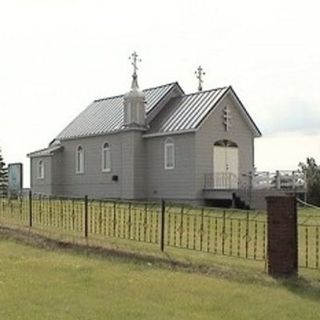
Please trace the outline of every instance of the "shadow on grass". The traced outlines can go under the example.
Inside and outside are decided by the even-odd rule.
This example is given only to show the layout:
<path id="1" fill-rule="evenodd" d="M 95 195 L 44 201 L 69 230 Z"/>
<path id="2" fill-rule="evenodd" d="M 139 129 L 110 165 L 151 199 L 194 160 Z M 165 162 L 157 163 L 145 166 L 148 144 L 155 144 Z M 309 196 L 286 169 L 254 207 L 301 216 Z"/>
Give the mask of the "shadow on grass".
<path id="1" fill-rule="evenodd" d="M 320 273 L 318 273 L 318 279 L 310 279 L 303 276 L 299 276 L 299 277 L 277 280 L 277 283 L 285 288 L 292 293 L 304 299 L 312 300 L 318 302 L 320 302 Z"/>
<path id="2" fill-rule="evenodd" d="M 57 240 L 41 234 L 35 233 L 25 229 L 23 230 L 0 226 L 0 240 L 12 240 L 18 243 L 46 250 L 59 250 L 73 254 L 101 259 L 105 259 L 122 263 L 133 263 L 138 265 L 159 268 L 163 268 L 175 271 L 180 271 L 190 273 L 194 273 L 231 280 L 235 282 L 255 285 L 258 284 L 270 287 L 281 286 L 302 298 L 320 301 L 320 272 L 316 270 L 316 276 L 312 277 L 306 277 L 302 276 L 294 278 L 284 279 L 274 279 L 266 275 L 263 269 L 251 268 L 247 263 L 241 263 L 237 260 L 232 264 L 228 264 L 222 259 L 214 261 L 197 262 L 193 259 L 182 259 L 174 253 L 168 252 L 159 253 L 152 255 L 145 253 L 132 252 L 116 248 L 108 248 L 100 246 L 94 246 L 87 243 L 74 243 L 63 240 Z"/>

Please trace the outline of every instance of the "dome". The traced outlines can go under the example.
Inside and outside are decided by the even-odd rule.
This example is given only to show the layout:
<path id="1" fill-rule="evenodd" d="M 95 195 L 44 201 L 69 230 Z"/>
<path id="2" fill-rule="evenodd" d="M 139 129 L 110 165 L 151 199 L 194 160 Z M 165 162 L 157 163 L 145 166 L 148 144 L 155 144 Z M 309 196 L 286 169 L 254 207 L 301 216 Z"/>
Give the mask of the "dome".
<path id="1" fill-rule="evenodd" d="M 137 79 L 137 75 L 135 74 L 133 74 L 132 78 L 131 90 L 124 95 L 124 99 L 133 98 L 145 98 L 143 91 L 139 90 L 138 82 Z"/>
<path id="2" fill-rule="evenodd" d="M 130 91 L 124 94 L 124 99 L 139 98 L 145 98 L 145 96 L 144 92 L 138 89 L 131 89 Z"/>

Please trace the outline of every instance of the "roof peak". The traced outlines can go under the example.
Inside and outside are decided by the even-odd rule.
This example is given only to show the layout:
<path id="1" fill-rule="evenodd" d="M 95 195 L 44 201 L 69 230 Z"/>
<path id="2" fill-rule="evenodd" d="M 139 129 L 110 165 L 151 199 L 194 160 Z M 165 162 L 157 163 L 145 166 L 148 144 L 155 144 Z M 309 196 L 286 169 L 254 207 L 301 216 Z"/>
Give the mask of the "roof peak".
<path id="1" fill-rule="evenodd" d="M 214 91 L 220 90 L 227 89 L 231 88 L 230 84 L 229 86 L 226 86 L 209 89 L 208 90 L 200 91 L 189 93 L 183 93 L 183 96 L 187 96 L 201 94 L 209 92 Z M 144 92 L 157 89 L 162 88 L 167 86 L 178 85 L 183 92 L 183 90 L 178 81 L 173 81 L 175 82 L 172 82 L 161 85 L 148 88 L 141 90 Z M 124 94 L 118 94 L 120 95 L 116 95 L 103 98 L 96 99 L 92 102 L 98 102 L 107 100 L 112 99 L 120 98 L 124 97 Z"/>
<path id="2" fill-rule="evenodd" d="M 202 91 L 193 92 L 193 93 L 184 94 L 183 96 L 199 95 L 210 92 L 215 91 L 227 89 L 231 88 L 230 84 L 229 86 L 226 86 L 215 88 Z"/>
<path id="3" fill-rule="evenodd" d="M 157 89 L 176 84 L 178 85 L 180 84 L 176 81 L 177 82 L 172 82 L 165 84 L 148 88 L 142 90 L 143 92 Z M 124 97 L 124 94 L 118 94 L 120 95 L 111 96 L 103 98 L 96 99 L 92 102 L 98 102 L 107 100 L 112 99 Z"/>

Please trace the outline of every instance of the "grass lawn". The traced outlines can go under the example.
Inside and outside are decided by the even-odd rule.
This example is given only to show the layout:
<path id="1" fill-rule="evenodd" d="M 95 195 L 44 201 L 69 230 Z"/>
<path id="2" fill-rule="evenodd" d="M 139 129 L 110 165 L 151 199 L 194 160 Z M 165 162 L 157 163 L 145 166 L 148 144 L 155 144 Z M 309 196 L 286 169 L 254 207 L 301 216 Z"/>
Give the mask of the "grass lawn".
<path id="1" fill-rule="evenodd" d="M 318 319 L 320 312 L 320 272 L 307 273 L 305 278 L 293 281 L 277 281 L 269 278 L 260 271 L 241 268 L 231 275 L 223 272 L 206 274 L 198 272 L 187 272 L 180 269 L 173 269 L 145 261 L 111 256 L 105 256 L 84 252 L 62 249 L 48 250 L 32 247 L 0 236 L 0 320 L 13 319 L 56 319 L 176 319 L 246 319 Z M 250 276 L 244 273 L 250 271 Z"/>

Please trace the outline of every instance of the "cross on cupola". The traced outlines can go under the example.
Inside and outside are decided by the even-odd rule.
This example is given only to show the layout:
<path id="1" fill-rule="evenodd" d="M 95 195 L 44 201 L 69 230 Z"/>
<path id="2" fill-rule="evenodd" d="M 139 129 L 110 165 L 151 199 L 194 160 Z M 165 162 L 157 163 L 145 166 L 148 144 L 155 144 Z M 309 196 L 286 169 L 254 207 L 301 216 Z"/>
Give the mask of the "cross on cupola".
<path id="1" fill-rule="evenodd" d="M 129 58 L 129 59 L 133 61 L 131 63 L 133 67 L 133 72 L 132 77 L 133 79 L 131 88 L 133 89 L 137 89 L 138 88 L 137 75 L 137 69 L 138 71 L 137 63 L 143 61 L 140 59 L 138 59 L 139 55 L 134 51 Z"/>
<path id="2" fill-rule="evenodd" d="M 198 91 L 202 91 L 203 88 L 202 87 L 203 79 L 202 79 L 205 74 L 206 74 L 203 70 L 203 69 L 200 65 L 195 72 L 196 76 L 196 77 L 198 80 Z"/>

